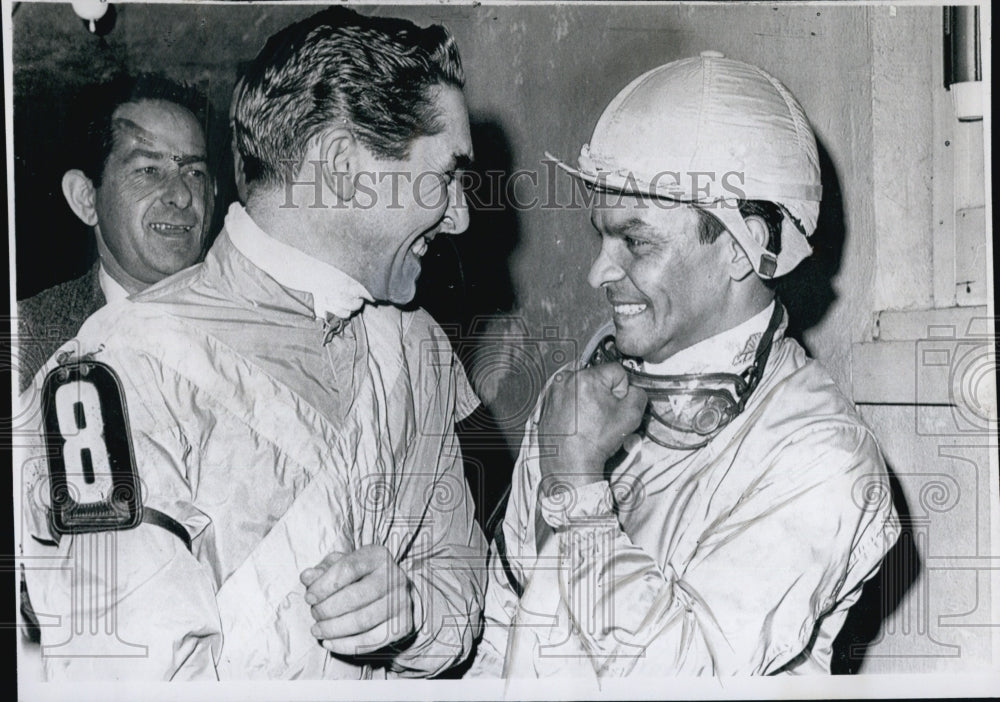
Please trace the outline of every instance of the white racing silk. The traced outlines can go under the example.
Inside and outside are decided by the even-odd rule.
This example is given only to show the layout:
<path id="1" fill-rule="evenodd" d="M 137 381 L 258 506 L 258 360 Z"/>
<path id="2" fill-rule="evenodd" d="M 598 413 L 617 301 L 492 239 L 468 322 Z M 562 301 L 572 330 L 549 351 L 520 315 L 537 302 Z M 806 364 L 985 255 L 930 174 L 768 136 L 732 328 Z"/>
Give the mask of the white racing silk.
<path id="1" fill-rule="evenodd" d="M 310 295 L 284 288 L 241 253 L 224 230 L 204 262 L 127 301 L 106 307 L 91 318 L 66 348 L 88 353 L 112 367 L 122 381 L 144 504 L 177 521 L 192 547 L 166 529 L 146 522 L 131 530 L 85 535 L 63 535 L 54 545 L 43 506 L 46 465 L 41 447 L 21 451 L 25 496 L 20 533 L 28 592 L 41 624 L 45 669 L 49 679 L 311 679 L 433 675 L 466 658 L 481 627 L 485 546 L 465 479 L 453 423 L 470 413 L 477 402 L 443 332 L 426 313 L 368 304 L 337 335 L 328 338 Z M 411 580 L 417 636 L 383 664 L 332 656 L 310 633 L 313 620 L 298 575 L 333 552 L 346 553 L 368 544 L 383 544 Z M 101 541 L 112 542 L 113 559 L 83 557 Z"/>
<path id="2" fill-rule="evenodd" d="M 613 471 L 609 480 L 589 484 L 557 497 L 538 499 L 539 455 L 545 446 L 537 426 L 538 412 L 527 427 L 502 528 L 509 565 L 509 577 L 495 543 L 491 549 L 486 605 L 486 631 L 470 676 L 526 678 L 557 676 L 583 681 L 618 676 L 739 675 L 830 672 L 833 641 L 866 580 L 872 577 L 899 534 L 885 466 L 874 437 L 819 363 L 809 359 L 796 341 L 786 338 L 781 325 L 762 379 L 743 412 L 703 449 L 674 451 L 643 438 Z M 719 348 L 743 348 L 729 331 L 693 346 L 682 359 L 719 358 Z M 708 370 L 739 373 L 750 362 L 740 353 L 732 365 Z M 688 372 L 688 368 L 669 368 L 669 360 L 657 372 Z M 751 330 L 741 324 L 744 343 Z"/>

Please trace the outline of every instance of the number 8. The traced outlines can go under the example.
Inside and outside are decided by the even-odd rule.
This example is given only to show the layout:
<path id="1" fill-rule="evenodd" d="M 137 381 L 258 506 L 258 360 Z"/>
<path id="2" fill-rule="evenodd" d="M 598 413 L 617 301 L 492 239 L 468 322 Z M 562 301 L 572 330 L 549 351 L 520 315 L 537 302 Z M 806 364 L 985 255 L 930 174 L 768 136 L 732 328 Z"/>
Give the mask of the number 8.
<path id="1" fill-rule="evenodd" d="M 61 386 L 56 390 L 55 403 L 59 431 L 65 441 L 63 448 L 63 459 L 67 474 L 82 474 L 85 483 L 90 484 L 95 482 L 94 472 L 109 474 L 111 470 L 104 434 L 104 426 L 99 395 L 95 386 L 89 382 L 77 380 Z M 84 461 L 84 451 L 89 452 L 90 461 L 88 466 Z M 78 407 L 82 410 L 78 415 Z"/>

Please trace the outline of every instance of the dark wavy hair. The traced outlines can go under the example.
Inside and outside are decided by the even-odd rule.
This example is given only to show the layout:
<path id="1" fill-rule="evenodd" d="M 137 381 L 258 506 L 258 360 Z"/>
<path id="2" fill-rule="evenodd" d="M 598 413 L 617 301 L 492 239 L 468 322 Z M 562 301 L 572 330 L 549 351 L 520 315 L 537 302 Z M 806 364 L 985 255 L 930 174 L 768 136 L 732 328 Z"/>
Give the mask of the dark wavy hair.
<path id="1" fill-rule="evenodd" d="M 236 95 L 233 128 L 247 184 L 261 183 L 275 187 L 283 182 L 288 170 L 302 161 L 308 139 L 332 123 L 342 123 L 379 158 L 404 159 L 414 139 L 439 133 L 444 128 L 434 104 L 435 88 L 444 85 L 464 87 L 464 75 L 457 47 L 449 31 L 437 24 L 423 29 L 407 20 L 364 16 L 343 7 L 332 7 L 275 33 L 244 72 Z"/>

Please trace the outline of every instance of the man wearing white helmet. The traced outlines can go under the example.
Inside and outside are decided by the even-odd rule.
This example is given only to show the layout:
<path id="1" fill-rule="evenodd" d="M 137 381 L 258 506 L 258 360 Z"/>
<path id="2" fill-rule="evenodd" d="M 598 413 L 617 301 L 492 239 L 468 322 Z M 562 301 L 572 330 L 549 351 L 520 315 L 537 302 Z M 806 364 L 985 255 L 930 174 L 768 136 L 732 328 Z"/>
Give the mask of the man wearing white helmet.
<path id="1" fill-rule="evenodd" d="M 503 521 L 494 532 L 486 610 L 487 629 L 471 674 L 513 677 L 572 676 L 578 680 L 617 676 L 718 675 L 830 672 L 832 644 L 849 610 L 899 534 L 886 471 L 876 440 L 823 368 L 786 334 L 787 318 L 770 282 L 808 257 L 822 192 L 815 139 L 799 104 L 777 80 L 753 66 L 710 52 L 656 68 L 634 80 L 607 106 L 575 168 L 559 165 L 596 190 L 590 216 L 602 243 L 587 280 L 606 292 L 614 320 L 589 347 L 584 364 L 561 370 L 550 382 L 526 431 Z"/>

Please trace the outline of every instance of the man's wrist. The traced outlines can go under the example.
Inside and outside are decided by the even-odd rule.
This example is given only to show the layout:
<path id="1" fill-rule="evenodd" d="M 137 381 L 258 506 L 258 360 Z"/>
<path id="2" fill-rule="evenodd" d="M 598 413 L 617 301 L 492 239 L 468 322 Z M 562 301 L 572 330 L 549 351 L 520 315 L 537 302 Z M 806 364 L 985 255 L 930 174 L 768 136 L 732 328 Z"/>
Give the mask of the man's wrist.
<path id="1" fill-rule="evenodd" d="M 546 524 L 557 530 L 576 524 L 583 525 L 601 525 L 611 520 L 615 521 L 613 506 L 613 497 L 608 483 L 601 478 L 578 486 L 563 485 L 545 494 L 539 492 L 538 508 Z"/>
<path id="2" fill-rule="evenodd" d="M 600 471 L 592 471 L 588 470 L 578 471 L 552 466 L 550 470 L 544 472 L 539 487 L 538 493 L 540 497 L 558 497 L 559 493 L 580 488 L 593 483 L 605 481 Z"/>
<path id="3" fill-rule="evenodd" d="M 415 579 L 407 574 L 408 583 L 405 590 L 411 613 L 411 629 L 388 646 L 397 655 L 404 653 L 413 646 L 425 624 L 426 612 L 424 605 L 423 595 L 418 588 L 418 584 L 427 585 L 423 581 Z"/>
<path id="4" fill-rule="evenodd" d="M 553 490 L 581 487 L 585 485 L 603 480 L 603 473 L 604 461 L 595 460 L 591 451 L 579 449 L 576 445 L 563 444 L 559 446 L 555 455 L 541 456 L 540 465 L 543 480 L 539 490 L 541 495 L 549 496 Z"/>

